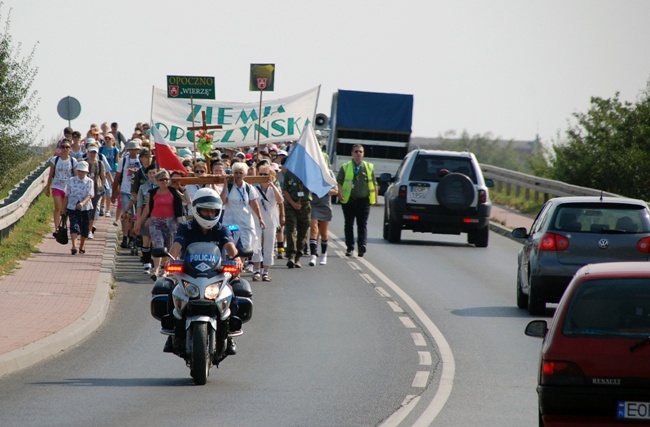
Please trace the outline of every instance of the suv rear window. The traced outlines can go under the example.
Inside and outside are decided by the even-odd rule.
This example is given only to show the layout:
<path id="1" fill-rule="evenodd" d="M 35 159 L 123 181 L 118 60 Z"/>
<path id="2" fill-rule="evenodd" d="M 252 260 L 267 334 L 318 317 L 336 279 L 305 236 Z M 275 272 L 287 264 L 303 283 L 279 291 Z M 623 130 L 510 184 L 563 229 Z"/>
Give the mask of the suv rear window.
<path id="1" fill-rule="evenodd" d="M 597 279 L 584 282 L 577 291 L 567 312 L 563 328 L 563 334 L 571 336 L 619 336 L 623 337 L 636 336 L 647 337 L 650 332 L 650 279 L 632 278 L 628 279 L 619 278 L 615 279 Z"/>
<path id="2" fill-rule="evenodd" d="M 414 161 L 409 178 L 410 181 L 438 182 L 441 180 L 440 173 L 441 169 L 445 169 L 452 173 L 461 173 L 468 176 L 475 185 L 477 182 L 470 158 L 448 157 L 424 155 L 418 155 Z"/>
<path id="3" fill-rule="evenodd" d="M 551 230 L 593 233 L 647 233 L 650 229 L 650 220 L 645 207 L 626 204 L 582 203 L 584 204 L 568 204 L 560 206 L 556 212 L 551 225 Z"/>

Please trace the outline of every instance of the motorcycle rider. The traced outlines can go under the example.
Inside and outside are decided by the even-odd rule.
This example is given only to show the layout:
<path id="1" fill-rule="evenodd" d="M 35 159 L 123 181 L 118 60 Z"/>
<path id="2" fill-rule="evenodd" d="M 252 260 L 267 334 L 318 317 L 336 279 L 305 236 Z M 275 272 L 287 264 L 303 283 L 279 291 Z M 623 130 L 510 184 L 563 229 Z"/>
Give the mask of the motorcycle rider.
<path id="1" fill-rule="evenodd" d="M 193 220 L 179 224 L 174 241 L 169 253 L 176 260 L 183 250 L 192 243 L 199 242 L 215 243 L 227 254 L 229 259 L 233 259 L 241 271 L 243 267 L 242 259 L 237 256 L 238 251 L 233 240 L 232 234 L 228 228 L 219 223 L 223 207 L 223 203 L 216 191 L 211 188 L 201 188 L 195 194 L 192 201 L 194 216 Z M 232 355 L 236 354 L 236 342 L 229 336 L 226 353 Z M 165 345 L 164 352 L 173 352 L 171 335 Z"/>

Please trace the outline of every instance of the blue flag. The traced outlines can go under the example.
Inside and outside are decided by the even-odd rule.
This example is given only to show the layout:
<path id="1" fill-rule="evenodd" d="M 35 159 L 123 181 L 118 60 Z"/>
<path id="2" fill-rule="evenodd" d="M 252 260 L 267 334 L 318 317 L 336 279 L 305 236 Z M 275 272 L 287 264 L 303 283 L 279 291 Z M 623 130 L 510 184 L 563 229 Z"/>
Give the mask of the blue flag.
<path id="1" fill-rule="evenodd" d="M 330 174 L 328 166 L 321 151 L 312 125 L 309 123 L 302 133 L 300 138 L 292 149 L 290 154 L 284 164 L 287 169 L 299 178 L 306 187 L 313 193 L 320 198 L 327 194 L 331 189 L 337 185 L 336 181 Z"/>

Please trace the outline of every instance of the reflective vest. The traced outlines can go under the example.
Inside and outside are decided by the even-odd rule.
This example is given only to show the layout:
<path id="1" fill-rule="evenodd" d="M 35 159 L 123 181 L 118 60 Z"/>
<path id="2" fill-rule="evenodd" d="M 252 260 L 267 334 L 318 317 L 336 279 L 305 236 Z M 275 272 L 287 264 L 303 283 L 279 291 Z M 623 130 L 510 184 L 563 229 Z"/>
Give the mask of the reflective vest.
<path id="1" fill-rule="evenodd" d="M 354 175 L 354 170 L 353 161 L 350 161 L 342 165 L 345 173 L 344 183 L 341 185 L 342 191 L 342 195 L 345 200 L 344 204 L 348 202 L 352 190 Z M 376 197 L 374 180 L 372 179 L 374 171 L 373 172 L 374 167 L 372 164 L 365 161 L 361 161 L 368 177 L 368 182 L 369 200 L 371 205 L 376 204 Z"/>

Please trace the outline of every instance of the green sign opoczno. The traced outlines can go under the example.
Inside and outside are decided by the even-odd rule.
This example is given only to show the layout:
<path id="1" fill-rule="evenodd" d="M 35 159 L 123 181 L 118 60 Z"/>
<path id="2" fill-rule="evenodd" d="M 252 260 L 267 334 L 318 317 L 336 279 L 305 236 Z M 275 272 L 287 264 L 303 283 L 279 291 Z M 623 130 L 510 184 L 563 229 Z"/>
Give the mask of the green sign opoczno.
<path id="1" fill-rule="evenodd" d="M 215 90 L 214 77 L 194 76 L 167 76 L 167 94 L 168 98 L 190 98 L 192 97 L 196 99 L 215 99 Z"/>

